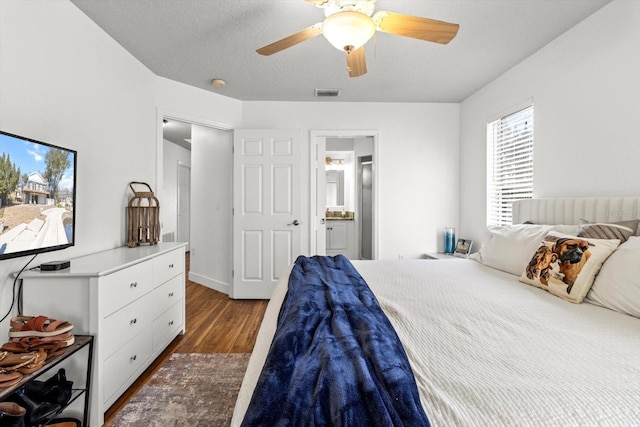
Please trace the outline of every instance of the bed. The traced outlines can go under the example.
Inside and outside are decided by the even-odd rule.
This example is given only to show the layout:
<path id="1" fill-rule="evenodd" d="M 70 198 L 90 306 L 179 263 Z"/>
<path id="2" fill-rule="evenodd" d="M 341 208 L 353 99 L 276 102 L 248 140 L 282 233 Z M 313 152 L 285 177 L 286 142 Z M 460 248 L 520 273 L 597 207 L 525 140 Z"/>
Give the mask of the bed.
<path id="1" fill-rule="evenodd" d="M 535 426 L 619 426 L 640 425 L 640 197 L 600 197 L 594 198 L 535 199 L 516 202 L 513 207 L 514 226 L 488 228 L 481 250 L 468 260 L 399 260 L 353 261 L 353 265 L 370 288 L 401 342 L 414 377 L 422 408 L 432 426 L 502 425 Z M 281 307 L 286 298 L 289 278 L 287 274 L 280 279 L 266 311 L 234 411 L 232 425 L 239 425 L 256 404 L 251 402 L 272 345 Z M 555 272 L 547 265 L 547 275 L 531 267 L 538 249 L 549 246 L 555 248 L 577 236 L 588 243 L 589 257 L 571 291 L 562 282 L 569 274 Z M 534 269 L 536 283 L 527 276 Z"/>

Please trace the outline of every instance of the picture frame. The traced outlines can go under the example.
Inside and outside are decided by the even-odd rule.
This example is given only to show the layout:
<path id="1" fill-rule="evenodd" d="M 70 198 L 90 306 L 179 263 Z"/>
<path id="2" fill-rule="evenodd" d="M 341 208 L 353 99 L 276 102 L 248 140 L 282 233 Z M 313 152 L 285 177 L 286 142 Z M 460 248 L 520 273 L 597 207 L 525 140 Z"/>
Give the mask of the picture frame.
<path id="1" fill-rule="evenodd" d="M 465 239 L 458 239 L 456 245 L 454 252 L 454 256 L 466 258 L 469 256 L 473 242 L 473 240 Z"/>

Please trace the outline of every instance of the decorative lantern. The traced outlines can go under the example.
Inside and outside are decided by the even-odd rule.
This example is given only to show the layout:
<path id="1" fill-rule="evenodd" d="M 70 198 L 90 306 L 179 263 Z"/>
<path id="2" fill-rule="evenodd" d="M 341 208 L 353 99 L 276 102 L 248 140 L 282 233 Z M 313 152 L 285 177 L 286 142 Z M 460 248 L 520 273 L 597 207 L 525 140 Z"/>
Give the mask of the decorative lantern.
<path id="1" fill-rule="evenodd" d="M 159 207 L 159 202 L 149 185 L 143 182 L 131 182 L 129 185 L 134 195 L 129 202 L 127 210 L 128 217 L 127 228 L 127 245 L 132 248 L 142 244 L 147 244 L 152 245 L 158 243 L 160 236 Z M 134 184 L 147 186 L 148 191 L 138 192 L 134 190 Z"/>

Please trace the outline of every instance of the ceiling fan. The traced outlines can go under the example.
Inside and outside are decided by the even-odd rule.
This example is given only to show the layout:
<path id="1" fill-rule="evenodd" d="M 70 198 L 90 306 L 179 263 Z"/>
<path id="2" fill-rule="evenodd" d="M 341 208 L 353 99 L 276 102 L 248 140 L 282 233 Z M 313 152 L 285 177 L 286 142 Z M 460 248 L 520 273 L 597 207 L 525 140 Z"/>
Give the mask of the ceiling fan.
<path id="1" fill-rule="evenodd" d="M 311 26 L 277 41 L 257 49 L 259 54 L 268 56 L 298 44 L 321 34 L 334 46 L 338 49 L 346 52 L 347 68 L 350 77 L 359 77 L 367 72 L 365 59 L 364 44 L 378 31 L 443 44 L 450 42 L 457 34 L 460 25 L 442 21 L 385 11 L 379 11 L 374 14 L 375 0 L 304 0 L 308 3 L 324 9 L 325 17 L 324 21 Z"/>

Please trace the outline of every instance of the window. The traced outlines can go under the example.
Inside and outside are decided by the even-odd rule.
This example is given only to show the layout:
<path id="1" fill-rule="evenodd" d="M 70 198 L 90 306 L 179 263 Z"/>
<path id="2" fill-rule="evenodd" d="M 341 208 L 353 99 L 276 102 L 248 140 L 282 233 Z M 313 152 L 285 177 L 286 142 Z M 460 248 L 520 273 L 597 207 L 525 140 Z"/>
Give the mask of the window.
<path id="1" fill-rule="evenodd" d="M 492 225 L 510 225 L 512 221 L 512 204 L 515 200 L 532 198 L 533 188 L 533 105 L 527 107 L 488 123 L 487 128 L 487 224 Z"/>

